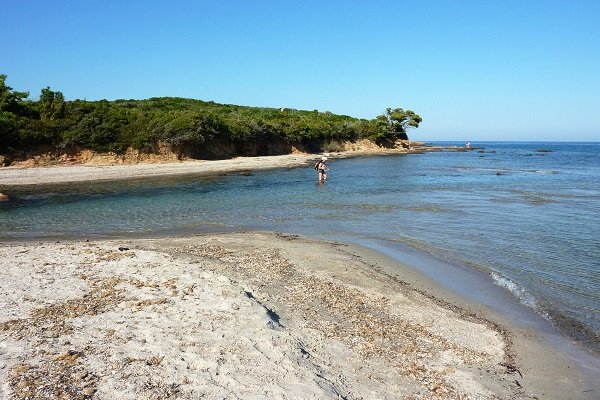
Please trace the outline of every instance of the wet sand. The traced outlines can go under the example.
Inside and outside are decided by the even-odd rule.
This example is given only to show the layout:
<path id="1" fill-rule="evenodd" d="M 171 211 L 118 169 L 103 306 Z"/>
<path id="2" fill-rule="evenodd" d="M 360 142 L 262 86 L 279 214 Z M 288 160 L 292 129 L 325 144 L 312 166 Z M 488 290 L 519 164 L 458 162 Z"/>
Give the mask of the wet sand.
<path id="1" fill-rule="evenodd" d="M 146 398 L 383 399 L 423 398 L 458 399 L 526 398 L 569 399 L 585 398 L 586 387 L 568 361 L 539 341 L 535 334 L 503 323 L 484 309 L 459 300 L 414 271 L 374 251 L 339 243 L 325 242 L 289 235 L 256 232 L 197 235 L 191 237 L 129 240 L 11 243 L 0 246 L 0 398 Z"/>

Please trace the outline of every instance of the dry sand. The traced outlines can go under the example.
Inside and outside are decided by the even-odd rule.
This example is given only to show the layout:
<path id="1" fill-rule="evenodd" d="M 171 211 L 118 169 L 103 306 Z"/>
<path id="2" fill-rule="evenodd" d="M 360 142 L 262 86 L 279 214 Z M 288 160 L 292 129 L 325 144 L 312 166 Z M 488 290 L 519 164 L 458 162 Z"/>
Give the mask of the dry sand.
<path id="1" fill-rule="evenodd" d="M 373 253 L 338 243 L 319 242 L 301 237 L 268 233 L 227 233 L 181 238 L 86 242 L 0 244 L 0 397 L 7 399 L 44 398 L 93 399 L 339 399 L 537 399 L 579 398 L 582 388 L 567 366 L 544 351 L 536 353 L 537 343 L 519 331 L 511 332 L 477 315 L 417 289 L 420 285 L 403 281 L 403 268 Z M 514 336 L 531 347 L 514 352 Z"/>
<path id="2" fill-rule="evenodd" d="M 305 154 L 294 155 L 255 157 L 241 157 L 233 159 L 209 161 L 188 161 L 165 163 L 145 163 L 125 165 L 91 165 L 87 164 L 73 165 L 65 165 L 38 167 L 8 167 L 0 168 L 0 187 L 4 186 L 75 182 L 124 179 L 189 174 L 212 174 L 255 169 L 296 167 L 316 158 L 317 156 Z"/>

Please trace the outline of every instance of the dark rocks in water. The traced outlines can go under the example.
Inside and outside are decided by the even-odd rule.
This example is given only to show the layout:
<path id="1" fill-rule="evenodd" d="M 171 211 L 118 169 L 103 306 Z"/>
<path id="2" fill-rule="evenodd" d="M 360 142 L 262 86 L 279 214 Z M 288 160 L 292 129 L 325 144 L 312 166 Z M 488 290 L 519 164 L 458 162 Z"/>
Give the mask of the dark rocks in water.
<path id="1" fill-rule="evenodd" d="M 535 150 L 535 152 L 542 153 L 546 153 L 553 152 L 553 150 L 547 149 L 537 149 L 539 150 Z"/>
<path id="2" fill-rule="evenodd" d="M 10 199 L 10 197 L 9 196 L 2 193 L 0 193 L 0 202 L 5 201 L 9 201 Z"/>
<path id="3" fill-rule="evenodd" d="M 498 176 L 504 175 L 505 174 L 499 171 L 497 171 L 496 174 Z"/>
<path id="4" fill-rule="evenodd" d="M 242 176 L 252 176 L 253 174 L 253 172 L 249 170 L 245 170 L 247 171 L 241 171 L 239 174 Z"/>
<path id="5" fill-rule="evenodd" d="M 478 153 L 485 153 L 485 150 L 479 150 Z"/>

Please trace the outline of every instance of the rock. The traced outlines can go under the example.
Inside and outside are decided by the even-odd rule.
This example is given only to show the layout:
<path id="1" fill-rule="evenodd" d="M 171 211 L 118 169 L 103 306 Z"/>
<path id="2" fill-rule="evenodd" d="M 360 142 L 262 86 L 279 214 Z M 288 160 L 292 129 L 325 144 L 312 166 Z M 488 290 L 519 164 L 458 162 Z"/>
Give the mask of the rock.
<path id="1" fill-rule="evenodd" d="M 10 200 L 9 196 L 4 194 L 0 193 L 0 202 L 3 201 L 8 201 Z"/>
<path id="2" fill-rule="evenodd" d="M 0 156 L 0 167 L 4 167 L 6 163 L 6 157 L 1 155 Z"/>

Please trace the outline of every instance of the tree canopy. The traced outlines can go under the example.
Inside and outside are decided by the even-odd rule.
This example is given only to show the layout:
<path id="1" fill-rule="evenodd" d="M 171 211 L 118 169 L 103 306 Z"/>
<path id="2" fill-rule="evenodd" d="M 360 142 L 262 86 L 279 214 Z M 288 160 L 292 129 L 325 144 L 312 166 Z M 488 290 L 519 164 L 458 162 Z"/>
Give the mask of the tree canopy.
<path id="1" fill-rule="evenodd" d="M 29 150 L 41 147 L 58 149 L 75 148 L 85 148 L 101 152 L 111 151 L 121 152 L 129 148 L 151 151 L 160 143 L 170 144 L 174 150 L 186 148 L 198 149 L 198 154 L 210 155 L 211 147 L 227 145 L 235 155 L 246 155 L 244 149 L 252 148 L 254 153 L 267 152 L 266 145 L 276 143 L 302 146 L 311 151 L 320 151 L 329 143 L 367 138 L 382 144 L 391 144 L 397 139 L 407 139 L 407 129 L 418 126 L 422 119 L 414 111 L 388 108 L 386 113 L 370 120 L 325 112 L 278 108 L 249 107 L 182 98 L 165 97 L 142 100 L 89 101 L 83 100 L 66 101 L 62 93 L 49 87 L 43 88 L 38 101 L 27 100 L 29 93 L 15 91 L 6 85 L 6 75 L 0 75 L 0 154 Z"/>

